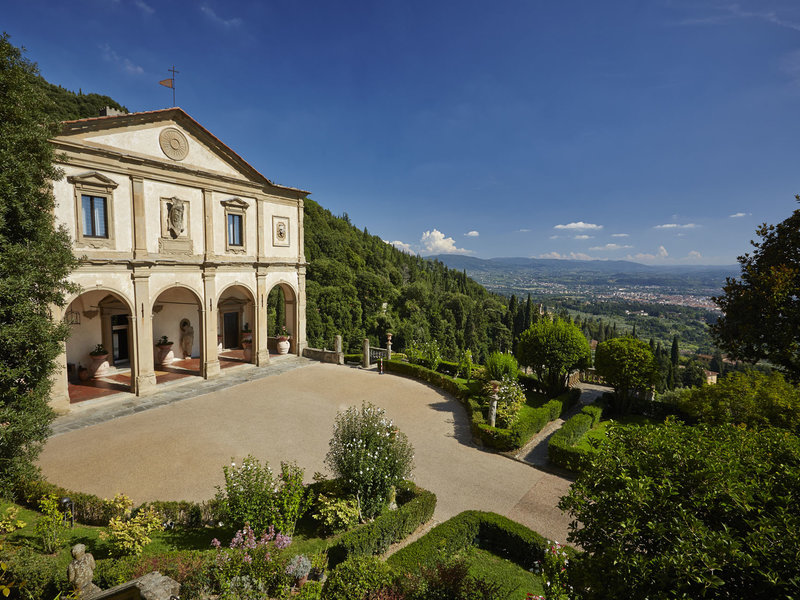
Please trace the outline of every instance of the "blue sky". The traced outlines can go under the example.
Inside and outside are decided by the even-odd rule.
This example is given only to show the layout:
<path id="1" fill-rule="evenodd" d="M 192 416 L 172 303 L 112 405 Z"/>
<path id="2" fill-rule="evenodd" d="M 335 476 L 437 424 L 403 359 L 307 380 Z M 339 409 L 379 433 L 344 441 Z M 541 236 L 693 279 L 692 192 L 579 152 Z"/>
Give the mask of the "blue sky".
<path id="1" fill-rule="evenodd" d="M 580 0 L 341 2 L 274 0 L 260 2 L 153 0 L 3 0 L 0 24 L 48 79 L 69 89 L 108 94 L 134 111 L 170 107 L 171 91 L 157 84 L 173 63 L 178 70 L 176 103 L 273 181 L 313 191 L 311 197 L 336 214 L 347 212 L 353 223 L 417 253 L 464 252 L 478 257 L 515 256 L 629 259 L 652 264 L 730 264 L 747 249 L 758 223 L 783 221 L 796 207 L 794 195 L 800 192 L 800 2 L 793 0 L 722 2 L 702 0 Z"/>

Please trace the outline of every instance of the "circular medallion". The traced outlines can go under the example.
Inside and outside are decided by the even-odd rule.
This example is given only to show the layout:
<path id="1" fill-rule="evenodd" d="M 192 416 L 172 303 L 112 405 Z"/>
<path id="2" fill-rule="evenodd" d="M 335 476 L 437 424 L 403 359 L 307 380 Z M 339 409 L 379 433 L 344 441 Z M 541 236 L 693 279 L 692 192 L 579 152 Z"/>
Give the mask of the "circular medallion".
<path id="1" fill-rule="evenodd" d="M 159 134 L 159 140 L 160 146 L 165 155 L 174 160 L 182 160 L 188 155 L 188 142 L 184 134 L 175 128 L 166 128 Z"/>

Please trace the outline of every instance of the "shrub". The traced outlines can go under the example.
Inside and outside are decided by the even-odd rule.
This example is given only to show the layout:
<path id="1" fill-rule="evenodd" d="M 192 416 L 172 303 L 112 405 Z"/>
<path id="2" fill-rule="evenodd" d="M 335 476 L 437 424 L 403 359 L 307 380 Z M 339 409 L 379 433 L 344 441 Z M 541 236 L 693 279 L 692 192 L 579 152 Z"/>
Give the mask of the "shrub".
<path id="1" fill-rule="evenodd" d="M 497 423 L 498 427 L 510 427 L 516 422 L 521 406 L 525 403 L 526 399 L 525 394 L 521 386 L 515 380 L 503 379 L 498 387 L 497 396 L 498 401 L 497 408 Z M 488 399 L 491 401 L 491 394 Z"/>
<path id="2" fill-rule="evenodd" d="M 586 468 L 589 462 L 589 457 L 592 451 L 573 446 L 598 422 L 602 410 L 597 407 L 584 407 L 583 411 L 570 419 L 552 436 L 548 445 L 548 459 L 554 464 L 573 471 L 581 471 Z M 593 409 L 587 413 L 587 409 Z"/>
<path id="3" fill-rule="evenodd" d="M 358 523 L 359 514 L 357 505 L 354 499 L 350 498 L 329 498 L 321 493 L 317 499 L 316 510 L 312 517 L 317 520 L 326 534 L 335 534 L 349 529 Z"/>
<path id="4" fill-rule="evenodd" d="M 136 516 L 128 517 L 115 517 L 110 520 L 107 531 L 100 533 L 100 538 L 107 541 L 113 554 L 122 555 L 140 555 L 144 547 L 151 542 L 150 533 L 154 531 L 159 531 L 163 529 L 162 516 L 152 508 L 136 512 Z"/>
<path id="5" fill-rule="evenodd" d="M 18 518 L 19 509 L 15 506 L 8 506 L 4 512 L 2 518 L 0 518 L 0 534 L 6 534 L 25 527 L 26 523 Z"/>
<path id="6" fill-rule="evenodd" d="M 316 581 L 309 581 L 301 587 L 299 593 L 295 596 L 295 600 L 322 600 L 323 583 Z"/>
<path id="7" fill-rule="evenodd" d="M 435 341 L 429 341 L 422 345 L 422 364 L 429 369 L 436 371 L 441 361 L 441 352 L 437 342 Z"/>
<path id="8" fill-rule="evenodd" d="M 173 551 L 126 561 L 118 568 L 117 577 L 122 577 L 117 583 L 104 586 L 109 587 L 144 575 L 153 571 L 157 571 L 162 574 L 170 577 L 181 584 L 181 598 L 208 597 L 211 586 L 209 573 L 213 565 L 213 554 L 197 551 Z M 98 565 L 102 562 L 109 561 L 98 561 Z"/>
<path id="9" fill-rule="evenodd" d="M 290 576 L 286 573 L 283 558 L 283 552 L 291 543 L 291 538 L 275 531 L 272 526 L 258 537 L 252 528 L 246 525 L 242 530 L 237 531 L 228 548 L 223 548 L 220 542 L 214 538 L 212 545 L 216 550 L 214 574 L 219 588 L 223 593 L 230 592 L 236 593 L 258 584 L 260 590 L 253 590 L 266 595 L 279 595 L 290 583 Z"/>
<path id="10" fill-rule="evenodd" d="M 44 552 L 48 554 L 56 552 L 64 543 L 64 538 L 67 527 L 64 521 L 64 515 L 59 511 L 58 504 L 58 498 L 54 495 L 50 495 L 43 497 L 40 501 L 40 509 L 41 515 L 36 524 L 35 528 L 35 532 L 38 537 Z"/>
<path id="11" fill-rule="evenodd" d="M 324 584 L 323 591 L 323 597 L 327 600 L 355 600 L 360 599 L 370 592 L 389 585 L 392 580 L 391 570 L 389 566 L 378 558 L 371 556 L 355 556 L 339 564 L 330 574 Z"/>
<path id="12" fill-rule="evenodd" d="M 60 560 L 58 556 L 43 555 L 26 546 L 4 548 L 4 554 L 0 561 L 6 566 L 5 579 L 11 589 L 10 593 L 19 592 L 15 597 L 31 599 L 55 598 L 61 592 L 68 588 L 66 573 L 67 562 Z"/>
<path id="13" fill-rule="evenodd" d="M 293 463 L 281 463 L 281 475 L 276 479 L 267 462 L 262 466 L 258 460 L 248 454 L 239 468 L 233 461 L 230 466 L 223 467 L 225 482 L 224 490 L 218 487 L 217 498 L 220 514 L 223 519 L 239 526 L 249 523 L 256 531 L 264 531 L 271 525 L 287 535 L 291 535 L 299 518 L 307 509 L 312 499 L 308 497 L 302 483 L 303 471 Z"/>
<path id="14" fill-rule="evenodd" d="M 377 516 L 386 504 L 390 490 L 411 474 L 413 462 L 413 448 L 405 435 L 397 430 L 392 421 L 386 418 L 384 410 L 368 403 L 362 403 L 361 409 L 351 407 L 337 415 L 326 463 L 341 480 L 348 492 L 355 496 L 362 519 Z"/>
<path id="15" fill-rule="evenodd" d="M 380 554 L 386 551 L 392 543 L 399 542 L 415 531 L 418 527 L 432 518 L 436 504 L 436 495 L 407 481 L 398 488 L 397 498 L 400 505 L 397 510 L 387 510 L 372 521 L 342 535 L 328 550 L 328 558 L 331 565 L 335 565 L 352 556 L 360 556 Z"/>
<path id="16" fill-rule="evenodd" d="M 494 352 L 487 358 L 484 366 L 486 379 L 500 381 L 504 379 L 516 380 L 519 371 L 517 360 L 512 355 L 498 352 Z"/>
<path id="17" fill-rule="evenodd" d="M 302 554 L 300 554 L 291 559 L 285 570 L 288 575 L 296 579 L 301 579 L 309 575 L 311 568 L 311 562 L 309 558 Z"/>
<path id="18" fill-rule="evenodd" d="M 417 572 L 406 574 L 399 582 L 399 597 L 409 600 L 502 600 L 508 597 L 512 597 L 510 591 L 504 588 L 498 583 L 470 575 L 469 563 L 464 557 L 453 558 L 441 557 L 434 565 L 421 567 Z M 373 596 L 377 599 L 383 596 Z"/>
<path id="19" fill-rule="evenodd" d="M 473 363 L 471 350 L 467 349 L 461 352 L 459 359 L 457 374 L 461 374 L 462 377 L 466 378 L 468 382 L 471 380 Z"/>

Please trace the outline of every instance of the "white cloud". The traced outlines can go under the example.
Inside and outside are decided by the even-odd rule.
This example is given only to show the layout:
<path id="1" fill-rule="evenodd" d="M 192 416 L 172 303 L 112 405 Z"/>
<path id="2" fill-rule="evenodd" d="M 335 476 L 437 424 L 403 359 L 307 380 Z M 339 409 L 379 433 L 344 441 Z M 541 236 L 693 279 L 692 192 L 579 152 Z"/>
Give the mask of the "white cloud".
<path id="1" fill-rule="evenodd" d="M 654 226 L 655 229 L 691 229 L 699 227 L 699 225 L 692 223 L 684 224 L 669 223 L 665 224 Z"/>
<path id="2" fill-rule="evenodd" d="M 628 249 L 634 247 L 631 245 L 621 245 L 613 243 L 608 243 L 603 246 L 590 247 L 589 250 L 594 251 L 610 251 L 622 249 Z"/>
<path id="3" fill-rule="evenodd" d="M 747 213 L 742 212 L 739 212 L 729 215 L 729 218 L 739 218 L 747 216 Z"/>
<path id="4" fill-rule="evenodd" d="M 556 235 L 552 235 L 548 237 L 552 240 L 558 239 L 562 236 Z"/>
<path id="5" fill-rule="evenodd" d="M 668 252 L 663 245 L 659 247 L 657 254 L 643 253 L 638 253 L 634 255 L 628 255 L 626 258 L 630 260 L 639 260 L 650 261 L 654 260 L 667 258 L 669 256 Z"/>
<path id="6" fill-rule="evenodd" d="M 611 237 L 620 238 L 629 237 L 629 234 L 625 233 L 614 233 L 616 234 L 611 234 Z"/>
<path id="7" fill-rule="evenodd" d="M 424 254 L 468 254 L 472 251 L 456 247 L 453 237 L 447 237 L 436 228 L 431 231 L 426 231 L 423 233 L 420 241 L 422 245 Z"/>
<path id="8" fill-rule="evenodd" d="M 566 224 L 560 224 L 555 226 L 554 229 L 579 230 L 599 230 L 604 227 L 601 225 L 586 223 L 582 221 L 578 222 L 573 222 Z"/>
<path id="9" fill-rule="evenodd" d="M 392 241 L 382 240 L 387 244 L 393 246 L 398 249 L 408 253 L 413 253 L 412 250 L 411 245 L 404 242 L 398 240 Z"/>
<path id="10" fill-rule="evenodd" d="M 217 15 L 217 13 L 207 4 L 201 4 L 200 10 L 210 21 L 227 29 L 238 27 L 243 23 L 242 19 L 237 17 L 233 17 L 229 19 L 225 19 Z"/>
<path id="11" fill-rule="evenodd" d="M 526 233 L 531 231 L 531 230 L 526 228 L 522 228 L 522 229 L 517 230 L 517 232 L 522 233 Z"/>
<path id="12" fill-rule="evenodd" d="M 471 237 L 479 237 L 479 232 L 475 230 L 472 230 L 464 234 L 464 236 Z"/>
<path id="13" fill-rule="evenodd" d="M 594 236 L 592 236 L 584 234 L 582 234 L 574 236 L 574 239 L 579 240 L 584 240 L 593 239 Z"/>
<path id="14" fill-rule="evenodd" d="M 693 250 L 688 253 L 687 258 L 694 259 L 700 259 L 702 258 L 702 254 L 697 251 Z"/>
<path id="15" fill-rule="evenodd" d="M 685 19 L 679 23 L 682 25 L 694 26 L 703 25 L 716 25 L 736 20 L 745 19 L 754 19 L 763 21 L 777 26 L 800 31 L 800 23 L 779 16 L 775 10 L 770 10 L 755 11 L 743 9 L 738 3 L 731 3 L 731 4 L 715 7 L 714 10 L 721 11 L 716 14 L 702 17 L 693 17 Z"/>
<path id="16" fill-rule="evenodd" d="M 118 54 L 107 44 L 101 44 L 99 47 L 102 53 L 102 58 L 107 62 L 114 63 L 124 71 L 129 74 L 136 75 L 140 75 L 144 73 L 144 69 L 142 67 L 135 64 L 127 58 L 122 57 Z"/>
<path id="17" fill-rule="evenodd" d="M 545 259 L 576 260 L 602 260 L 584 253 L 571 252 L 568 254 L 561 254 L 557 252 L 553 251 L 551 252 L 541 254 L 536 258 Z"/>
<path id="18" fill-rule="evenodd" d="M 142 0 L 134 0 L 134 4 L 142 13 L 146 15 L 151 15 L 156 11 L 152 7 L 147 4 Z"/>

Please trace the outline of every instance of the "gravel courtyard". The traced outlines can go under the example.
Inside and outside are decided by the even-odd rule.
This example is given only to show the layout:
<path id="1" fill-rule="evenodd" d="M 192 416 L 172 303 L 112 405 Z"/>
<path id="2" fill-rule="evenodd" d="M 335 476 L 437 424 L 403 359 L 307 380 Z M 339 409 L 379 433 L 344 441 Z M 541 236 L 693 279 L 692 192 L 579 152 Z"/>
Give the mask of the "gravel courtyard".
<path id="1" fill-rule="evenodd" d="M 51 437 L 39 461 L 46 478 L 55 484 L 107 497 L 123 491 L 137 503 L 149 500 L 204 500 L 213 496 L 222 479 L 222 466 L 250 454 L 276 468 L 281 461 L 296 461 L 310 481 L 315 470 L 328 473 L 324 460 L 337 411 L 368 401 L 382 407 L 415 446 L 415 482 L 437 494 L 438 502 L 434 519 L 441 522 L 468 508 L 499 512 L 555 540 L 565 541 L 569 519 L 555 507 L 560 497 L 568 491 L 569 481 L 499 455 L 484 451 L 472 445 L 467 415 L 460 403 L 441 391 L 411 379 L 334 365 L 313 363 L 305 367 L 237 385 L 233 374 L 228 388 Z"/>

